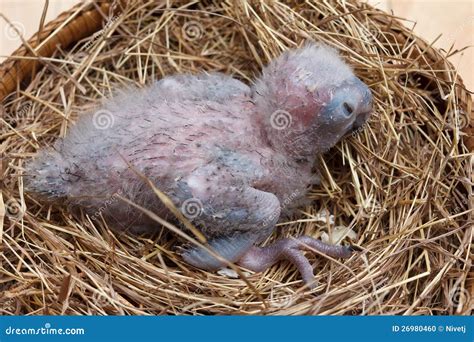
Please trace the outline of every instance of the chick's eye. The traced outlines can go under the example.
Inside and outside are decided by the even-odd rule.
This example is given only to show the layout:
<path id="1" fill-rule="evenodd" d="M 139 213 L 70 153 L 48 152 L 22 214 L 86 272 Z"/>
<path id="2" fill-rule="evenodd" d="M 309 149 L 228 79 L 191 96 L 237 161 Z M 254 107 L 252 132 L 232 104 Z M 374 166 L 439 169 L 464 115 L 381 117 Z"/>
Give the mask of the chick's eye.
<path id="1" fill-rule="evenodd" d="M 347 116 L 349 116 L 353 113 L 354 109 L 351 105 L 346 102 L 344 102 L 343 105 L 344 110 Z"/>

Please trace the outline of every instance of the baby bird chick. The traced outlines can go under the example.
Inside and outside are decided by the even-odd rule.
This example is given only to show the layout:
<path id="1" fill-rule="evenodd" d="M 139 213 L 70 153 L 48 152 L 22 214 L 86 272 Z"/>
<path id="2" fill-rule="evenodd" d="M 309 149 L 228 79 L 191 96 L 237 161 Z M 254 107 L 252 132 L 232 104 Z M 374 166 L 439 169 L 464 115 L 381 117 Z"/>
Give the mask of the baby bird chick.
<path id="1" fill-rule="evenodd" d="M 207 238 L 209 248 L 224 258 L 255 271 L 262 271 L 280 259 L 288 259 L 297 266 L 305 282 L 311 285 L 314 279 L 312 267 L 302 251 L 314 249 L 334 257 L 350 257 L 350 247 L 328 245 L 308 236 L 280 240 L 266 248 L 257 246 L 273 232 L 280 217 L 291 212 L 304 198 L 308 187 L 314 180 L 312 173 L 317 155 L 326 151 L 350 131 L 364 124 L 372 110 L 372 96 L 368 87 L 358 79 L 332 48 L 319 44 L 310 43 L 301 48 L 286 52 L 269 64 L 251 88 L 239 81 L 222 74 L 179 75 L 167 77 L 142 90 L 128 90 L 105 102 L 100 110 L 82 117 L 64 139 L 57 141 L 53 148 L 44 150 L 26 167 L 26 189 L 50 201 L 66 204 L 73 209 L 81 208 L 92 217 L 102 216 L 115 229 L 137 233 L 152 232 L 160 227 L 135 207 L 113 197 L 118 194 L 149 210 L 166 217 L 169 212 L 137 172 L 143 174 L 171 199 Z M 225 266 L 222 262 L 200 247 L 189 247 L 183 254 L 185 261 L 199 268 L 215 270 Z"/>

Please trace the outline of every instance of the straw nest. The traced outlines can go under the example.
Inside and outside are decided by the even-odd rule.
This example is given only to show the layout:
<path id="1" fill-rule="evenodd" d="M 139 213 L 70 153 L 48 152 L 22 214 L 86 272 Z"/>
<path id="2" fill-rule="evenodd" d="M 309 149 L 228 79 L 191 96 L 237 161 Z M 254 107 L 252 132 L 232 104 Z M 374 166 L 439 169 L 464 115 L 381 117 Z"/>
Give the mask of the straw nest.
<path id="1" fill-rule="evenodd" d="M 27 48 L 16 52 L 1 68 L 17 72 L 12 63 L 37 61 L 27 76 L 18 73 L 14 89 L 4 98 L 1 117 L 2 189 L 3 203 L 0 207 L 0 309 L 2 314 L 452 314 L 469 314 L 472 309 L 473 276 L 472 271 L 472 166 L 468 141 L 470 97 L 445 54 L 432 48 L 403 25 L 401 19 L 354 1 L 331 0 L 323 2 L 223 2 L 219 1 L 185 2 L 139 1 L 104 6 L 82 3 L 45 28 L 41 38 L 42 45 L 55 37 L 81 13 L 91 11 L 103 17 L 100 30 L 68 45 L 64 42 L 49 52 L 50 57 L 39 58 L 36 39 L 30 40 Z M 321 256 L 313 257 L 318 285 L 312 292 L 304 287 L 295 268 L 290 263 L 280 262 L 261 274 L 247 274 L 245 279 L 200 270 L 183 263 L 176 251 L 176 239 L 170 234 L 143 237 L 115 234 L 102 222 L 75 218 L 63 208 L 42 203 L 23 191 L 22 173 L 25 162 L 41 148 L 64 136 L 81 114 L 118 88 L 129 85 L 142 86 L 170 74 L 203 71 L 220 71 L 250 83 L 266 63 L 286 49 L 297 47 L 308 39 L 321 41 L 337 48 L 362 80 L 371 86 L 375 99 L 375 111 L 368 125 L 343 141 L 321 158 L 323 178 L 322 185 L 310 189 L 311 205 L 302 208 L 292 220 L 283 222 L 270 241 L 279 237 L 306 234 L 321 238 L 351 240 L 363 250 L 346 261 L 330 260 Z M 87 24 L 81 24 L 76 29 L 91 29 Z"/>

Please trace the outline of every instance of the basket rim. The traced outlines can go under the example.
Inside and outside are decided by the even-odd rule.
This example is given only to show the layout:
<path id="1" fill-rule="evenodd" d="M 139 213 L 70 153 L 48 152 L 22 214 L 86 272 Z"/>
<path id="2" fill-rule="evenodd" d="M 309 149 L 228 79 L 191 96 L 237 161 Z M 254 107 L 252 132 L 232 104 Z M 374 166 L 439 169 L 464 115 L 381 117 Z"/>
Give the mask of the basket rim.
<path id="1" fill-rule="evenodd" d="M 44 25 L 41 30 L 36 32 L 27 40 L 22 39 L 21 45 L 15 50 L 0 65 L 0 103 L 16 89 L 17 85 L 43 66 L 36 60 L 21 58 L 24 57 L 51 57 L 58 48 L 58 46 L 65 48 L 78 41 L 94 33 L 102 27 L 101 21 L 103 14 L 109 10 L 110 4 L 108 0 L 99 4 L 92 2 L 87 3 L 81 2 L 73 6 L 72 8 L 61 13 L 55 18 Z M 34 49 L 34 53 L 30 50 Z"/>

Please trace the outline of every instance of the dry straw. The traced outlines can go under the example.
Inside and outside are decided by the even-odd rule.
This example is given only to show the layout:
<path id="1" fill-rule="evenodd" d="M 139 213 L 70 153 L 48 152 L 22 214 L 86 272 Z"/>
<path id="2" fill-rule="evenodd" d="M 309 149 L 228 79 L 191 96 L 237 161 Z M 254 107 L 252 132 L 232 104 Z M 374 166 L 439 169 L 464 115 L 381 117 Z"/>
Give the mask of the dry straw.
<path id="1" fill-rule="evenodd" d="M 411 23 L 353 0 L 307 1 L 254 1 L 225 2 L 217 1 L 146 1 L 92 4 L 83 2 L 41 29 L 39 34 L 11 56 L 0 68 L 2 106 L 0 137 L 2 196 L 0 203 L 0 313 L 5 314 L 385 314 L 470 314 L 473 307 L 472 237 L 472 161 L 469 120 L 471 98 L 446 56 L 457 52 L 442 53 L 411 33 Z M 304 288 L 295 267 L 283 261 L 262 274 L 247 274 L 246 280 L 195 269 L 182 262 L 175 249 L 176 239 L 167 233 L 146 237 L 113 234 L 101 220 L 75 219 L 63 208 L 42 203 L 23 191 L 22 166 L 36 151 L 62 137 L 83 112 L 120 87 L 131 84 L 141 86 L 170 74 L 208 70 L 223 72 L 250 83 L 266 63 L 286 49 L 297 47 L 309 38 L 337 47 L 361 79 L 371 86 L 375 99 L 375 112 L 368 125 L 346 139 L 321 158 L 323 182 L 308 193 L 312 202 L 290 221 L 283 222 L 274 237 L 303 235 L 335 237 L 341 225 L 363 251 L 343 262 L 318 256 L 313 259 L 319 285 L 313 292 Z M 334 224 L 318 217 L 324 210 L 334 217 Z"/>

